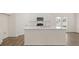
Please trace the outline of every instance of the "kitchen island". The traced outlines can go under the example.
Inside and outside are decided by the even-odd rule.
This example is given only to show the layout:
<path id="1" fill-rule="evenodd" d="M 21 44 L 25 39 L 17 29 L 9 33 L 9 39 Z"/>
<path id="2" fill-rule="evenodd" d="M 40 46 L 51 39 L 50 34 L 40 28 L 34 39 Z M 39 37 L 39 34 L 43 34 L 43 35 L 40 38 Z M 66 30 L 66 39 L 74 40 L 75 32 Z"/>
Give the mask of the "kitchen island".
<path id="1" fill-rule="evenodd" d="M 28 27 L 24 28 L 24 33 L 25 31 L 24 37 L 25 37 L 24 41 L 24 45 L 66 45 L 66 30 L 64 29 L 48 28 L 46 28 L 42 27 L 44 28 L 36 27 Z"/>

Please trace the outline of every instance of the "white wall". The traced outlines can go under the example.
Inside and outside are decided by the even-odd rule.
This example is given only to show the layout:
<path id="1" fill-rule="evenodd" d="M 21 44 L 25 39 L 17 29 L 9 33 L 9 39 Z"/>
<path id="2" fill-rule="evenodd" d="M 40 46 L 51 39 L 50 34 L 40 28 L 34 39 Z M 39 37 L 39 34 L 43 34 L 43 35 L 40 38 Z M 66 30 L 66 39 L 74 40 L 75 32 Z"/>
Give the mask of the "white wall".
<path id="1" fill-rule="evenodd" d="M 0 14 L 0 39 L 4 39 L 4 38 L 8 37 L 8 15 L 4 14 Z"/>
<path id="2" fill-rule="evenodd" d="M 0 14 L 0 38 L 3 39 L 7 37 L 16 37 L 16 19 L 15 14 L 2 14 L 4 13 Z"/>
<path id="3" fill-rule="evenodd" d="M 16 36 L 19 35 L 24 34 L 24 28 L 25 24 L 27 24 L 31 17 L 30 14 L 21 13 L 17 13 L 16 16 Z M 30 17 L 29 18 L 29 16 L 30 16 Z"/>
<path id="4" fill-rule="evenodd" d="M 11 14 L 10 16 L 9 14 L 9 18 L 8 22 L 9 26 L 8 24 L 9 32 L 8 30 L 9 34 L 9 37 L 16 37 L 16 18 L 15 14 Z"/>
<path id="5" fill-rule="evenodd" d="M 77 13 L 76 16 L 76 21 L 77 19 L 76 24 L 76 30 L 77 28 L 76 32 L 79 33 L 79 13 Z"/>
<path id="6" fill-rule="evenodd" d="M 68 17 L 68 27 L 67 32 L 76 32 L 76 21 L 75 14 L 71 14 L 70 17 L 68 14 L 69 19 Z"/>
<path id="7" fill-rule="evenodd" d="M 43 16 L 45 20 L 49 20 L 53 23 L 51 23 L 53 26 L 54 28 L 56 24 L 56 22 L 55 19 L 56 21 L 55 17 L 60 16 L 61 17 L 65 16 L 68 17 L 68 22 L 69 20 L 68 26 L 68 30 L 66 31 L 71 32 L 75 32 L 76 28 L 75 30 L 75 17 L 73 13 L 20 13 L 18 14 L 17 12 L 16 17 L 16 35 L 19 35 L 24 34 L 24 25 L 29 24 L 29 21 L 34 20 L 35 20 L 37 16 Z"/>

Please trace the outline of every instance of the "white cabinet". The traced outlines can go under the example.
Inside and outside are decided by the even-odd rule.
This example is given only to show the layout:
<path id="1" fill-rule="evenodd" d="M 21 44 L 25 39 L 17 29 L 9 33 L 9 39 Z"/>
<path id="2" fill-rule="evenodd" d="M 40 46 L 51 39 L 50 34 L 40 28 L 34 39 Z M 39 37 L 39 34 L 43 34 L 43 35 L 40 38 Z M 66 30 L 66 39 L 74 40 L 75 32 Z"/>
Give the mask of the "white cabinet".
<path id="1" fill-rule="evenodd" d="M 25 29 L 25 33 L 24 37 L 25 37 L 24 41 L 24 45 L 66 45 L 66 35 L 65 30 L 57 29 L 32 29 L 28 28 L 30 29 Z"/>

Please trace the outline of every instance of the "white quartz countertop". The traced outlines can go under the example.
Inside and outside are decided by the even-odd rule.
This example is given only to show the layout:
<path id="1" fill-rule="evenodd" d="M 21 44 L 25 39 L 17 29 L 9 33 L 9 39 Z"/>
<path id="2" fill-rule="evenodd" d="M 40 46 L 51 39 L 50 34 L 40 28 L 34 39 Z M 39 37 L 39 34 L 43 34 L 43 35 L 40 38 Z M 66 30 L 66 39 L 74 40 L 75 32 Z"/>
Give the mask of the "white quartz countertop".
<path id="1" fill-rule="evenodd" d="M 52 27 L 48 27 L 42 26 L 28 26 L 23 28 L 25 29 L 23 30 L 30 29 L 53 29 L 62 30 L 66 30 L 64 29 Z"/>

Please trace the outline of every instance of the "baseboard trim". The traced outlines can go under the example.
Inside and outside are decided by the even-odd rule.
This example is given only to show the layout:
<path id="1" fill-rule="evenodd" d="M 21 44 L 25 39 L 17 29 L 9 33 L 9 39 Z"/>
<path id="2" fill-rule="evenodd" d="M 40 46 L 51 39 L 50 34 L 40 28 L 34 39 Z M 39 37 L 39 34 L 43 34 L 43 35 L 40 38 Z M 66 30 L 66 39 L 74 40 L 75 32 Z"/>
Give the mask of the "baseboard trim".
<path id="1" fill-rule="evenodd" d="M 15 36 L 18 37 L 23 35 L 25 34 L 20 34 L 18 35 Z"/>
<path id="2" fill-rule="evenodd" d="M 20 34 L 22 35 L 19 35 L 15 37 L 7 37 L 1 40 L 4 40 L 8 38 L 16 38 L 25 34 Z"/>

